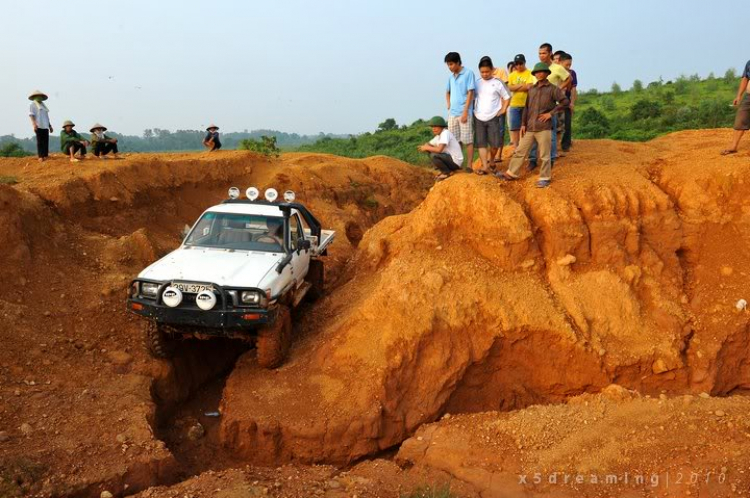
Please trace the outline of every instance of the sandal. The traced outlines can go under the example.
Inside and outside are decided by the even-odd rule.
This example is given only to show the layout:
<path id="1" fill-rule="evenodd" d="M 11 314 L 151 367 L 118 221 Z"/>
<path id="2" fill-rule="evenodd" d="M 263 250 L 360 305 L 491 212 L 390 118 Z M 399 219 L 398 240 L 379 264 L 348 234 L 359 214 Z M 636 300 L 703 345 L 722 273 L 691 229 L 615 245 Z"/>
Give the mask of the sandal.
<path id="1" fill-rule="evenodd" d="M 435 178 L 436 182 L 439 182 L 448 178 L 449 178 L 449 175 L 443 174 L 439 175 Z"/>
<path id="2" fill-rule="evenodd" d="M 511 176 L 504 172 L 499 172 L 495 174 L 496 177 L 502 180 L 509 181 L 514 181 L 518 180 L 518 179 Z"/>
<path id="3" fill-rule="evenodd" d="M 721 151 L 720 155 L 724 156 L 733 154 L 737 153 L 737 150 L 728 149 Z"/>
<path id="4" fill-rule="evenodd" d="M 551 180 L 538 180 L 536 184 L 537 188 L 545 188 L 550 186 L 551 182 Z"/>
<path id="5" fill-rule="evenodd" d="M 476 170 L 474 173 L 477 175 L 482 176 L 489 174 L 486 171 L 482 170 Z"/>

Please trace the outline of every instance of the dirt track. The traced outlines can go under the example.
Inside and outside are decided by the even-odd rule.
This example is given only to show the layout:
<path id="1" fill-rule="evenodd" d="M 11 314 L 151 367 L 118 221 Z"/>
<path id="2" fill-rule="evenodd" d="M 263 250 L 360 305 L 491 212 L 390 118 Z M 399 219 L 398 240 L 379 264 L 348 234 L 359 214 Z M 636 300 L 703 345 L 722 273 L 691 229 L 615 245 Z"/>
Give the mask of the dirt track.
<path id="1" fill-rule="evenodd" d="M 746 272 L 750 262 L 748 157 L 717 157 L 728 131 L 684 132 L 648 144 L 584 141 L 555 168 L 553 188 L 538 191 L 530 181 L 502 185 L 493 179 L 459 175 L 430 190 L 430 173 L 384 157 L 358 161 L 327 156 L 290 154 L 275 162 L 248 153 L 135 155 L 119 162 L 88 162 L 74 166 L 59 158 L 42 167 L 29 160 L 0 160 L 0 175 L 18 176 L 18 185 L 0 187 L 0 218 L 6 251 L 0 263 L 0 479 L 0 495 L 97 496 L 103 490 L 126 494 L 208 472 L 173 489 L 153 488 L 142 496 L 211 496 L 221 486 L 229 497 L 268 493 L 277 496 L 392 496 L 425 482 L 450 482 L 458 495 L 521 496 L 558 492 L 555 488 L 520 488 L 509 481 L 538 464 L 550 469 L 664 472 L 682 466 L 726 471 L 726 482 L 705 487 L 702 496 L 730 496 L 750 489 L 745 390 L 750 388 L 748 315 L 733 308 L 736 301 L 750 295 Z M 180 228 L 222 197 L 228 185 L 292 188 L 323 222 L 341 233 L 329 256 L 331 295 L 297 317 L 299 338 L 288 364 L 272 373 L 256 368 L 253 353 L 234 343 L 186 344 L 181 359 L 173 363 L 150 361 L 140 347 L 140 322 L 123 312 L 124 287 L 137 270 L 177 245 Z M 600 392 L 612 383 L 641 392 L 614 402 L 602 397 L 605 416 L 589 429 L 580 426 L 590 408 L 526 407 L 562 403 L 579 394 Z M 630 457 L 563 461 L 575 441 L 612 432 L 611 453 Z M 649 424 L 648 443 L 671 456 L 661 460 L 621 434 Z M 394 448 L 417 431 L 395 459 L 367 461 L 341 471 L 342 465 Z M 492 413 L 423 427 L 446 414 L 516 410 L 509 415 Z M 197 420 L 209 431 L 197 442 L 184 437 Z M 536 443 L 529 446 L 499 437 L 515 430 Z M 449 441 L 428 452 L 418 449 L 436 435 Z M 682 401 L 681 395 L 703 393 L 729 398 Z M 569 496 L 597 496 L 602 489 L 589 485 Z M 682 446 L 681 434 L 710 429 L 716 438 L 701 433 Z M 662 406 L 677 414 L 654 427 Z M 221 405 L 222 418 L 209 420 L 201 413 Z M 552 434 L 538 420 L 557 420 Z M 466 452 L 455 441 L 474 440 Z M 513 425 L 519 418 L 538 422 Z M 683 401 L 691 410 L 679 416 Z M 478 465 L 480 453 L 491 463 Z"/>

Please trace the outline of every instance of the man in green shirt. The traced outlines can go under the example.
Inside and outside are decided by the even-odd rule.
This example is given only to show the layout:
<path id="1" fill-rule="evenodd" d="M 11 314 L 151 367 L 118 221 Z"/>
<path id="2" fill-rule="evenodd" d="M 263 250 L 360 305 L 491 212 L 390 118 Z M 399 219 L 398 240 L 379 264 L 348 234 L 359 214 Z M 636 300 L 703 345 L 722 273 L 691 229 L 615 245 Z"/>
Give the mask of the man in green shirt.
<path id="1" fill-rule="evenodd" d="M 60 136 L 62 152 L 69 155 L 71 162 L 79 162 L 79 159 L 75 156 L 78 152 L 81 159 L 85 159 L 86 153 L 86 147 L 90 144 L 79 133 L 74 130 L 75 125 L 72 121 L 68 120 L 63 123 L 63 129 Z"/>

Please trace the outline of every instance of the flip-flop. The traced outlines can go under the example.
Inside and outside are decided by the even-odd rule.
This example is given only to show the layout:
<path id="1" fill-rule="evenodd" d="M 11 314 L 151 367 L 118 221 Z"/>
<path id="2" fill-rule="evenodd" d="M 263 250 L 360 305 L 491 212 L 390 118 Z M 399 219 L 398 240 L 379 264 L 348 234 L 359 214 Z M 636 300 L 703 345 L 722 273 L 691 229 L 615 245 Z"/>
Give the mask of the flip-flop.
<path id="1" fill-rule="evenodd" d="M 727 150 L 724 150 L 720 153 L 722 156 L 729 155 L 737 153 L 737 150 L 725 149 Z"/>
<path id="2" fill-rule="evenodd" d="M 499 179 L 507 181 L 515 181 L 519 179 L 510 176 L 503 172 L 499 172 L 493 175 Z"/>
<path id="3" fill-rule="evenodd" d="M 448 178 L 449 178 L 449 176 L 444 174 L 440 174 L 442 175 L 437 176 L 435 180 L 438 182 L 442 181 Z"/>
<path id="4" fill-rule="evenodd" d="M 478 170 L 474 172 L 477 175 L 482 176 L 487 175 L 487 172 L 482 170 Z"/>
<path id="5" fill-rule="evenodd" d="M 551 180 L 538 180 L 536 184 L 537 188 L 545 188 L 550 186 L 551 182 Z"/>

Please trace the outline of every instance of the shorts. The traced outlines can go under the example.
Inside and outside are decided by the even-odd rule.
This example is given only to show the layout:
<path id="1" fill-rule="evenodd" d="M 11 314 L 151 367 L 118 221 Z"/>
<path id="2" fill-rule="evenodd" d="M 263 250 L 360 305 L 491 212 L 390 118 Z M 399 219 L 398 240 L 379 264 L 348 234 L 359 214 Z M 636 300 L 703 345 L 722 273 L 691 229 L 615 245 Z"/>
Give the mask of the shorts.
<path id="1" fill-rule="evenodd" d="M 460 143 L 469 145 L 473 144 L 474 137 L 473 130 L 473 117 L 471 114 L 465 123 L 461 123 L 460 116 L 449 116 L 448 121 L 448 129 Z"/>
<path id="2" fill-rule="evenodd" d="M 485 148 L 489 145 L 493 148 L 500 148 L 503 144 L 505 125 L 504 116 L 497 116 L 487 121 L 482 121 L 475 117 L 474 118 L 476 131 L 475 138 L 477 147 L 481 148 Z"/>
<path id="3" fill-rule="evenodd" d="M 734 125 L 734 130 L 743 130 L 745 131 L 750 130 L 750 93 L 745 93 L 739 105 Z"/>
<path id="4" fill-rule="evenodd" d="M 522 125 L 522 118 L 524 107 L 510 107 L 508 113 L 509 111 L 509 125 L 511 131 L 519 131 Z"/>

